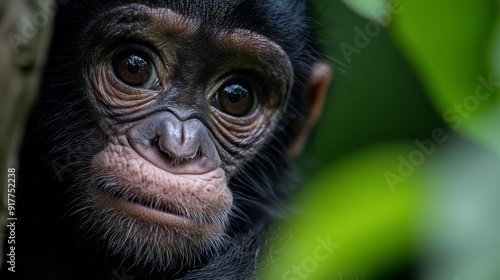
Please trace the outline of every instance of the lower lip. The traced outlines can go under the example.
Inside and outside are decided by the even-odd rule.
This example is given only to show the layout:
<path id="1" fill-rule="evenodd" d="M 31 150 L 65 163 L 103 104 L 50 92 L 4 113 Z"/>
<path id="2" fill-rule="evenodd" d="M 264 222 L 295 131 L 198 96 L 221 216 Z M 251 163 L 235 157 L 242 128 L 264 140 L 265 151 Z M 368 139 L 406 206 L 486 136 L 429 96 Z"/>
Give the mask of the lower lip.
<path id="1" fill-rule="evenodd" d="M 113 208 L 128 215 L 133 216 L 141 220 L 151 223 L 162 224 L 170 226 L 186 227 L 195 227 L 199 226 L 196 222 L 183 216 L 149 207 L 139 204 L 117 198 L 93 187 L 89 187 L 91 195 L 102 205 Z"/>

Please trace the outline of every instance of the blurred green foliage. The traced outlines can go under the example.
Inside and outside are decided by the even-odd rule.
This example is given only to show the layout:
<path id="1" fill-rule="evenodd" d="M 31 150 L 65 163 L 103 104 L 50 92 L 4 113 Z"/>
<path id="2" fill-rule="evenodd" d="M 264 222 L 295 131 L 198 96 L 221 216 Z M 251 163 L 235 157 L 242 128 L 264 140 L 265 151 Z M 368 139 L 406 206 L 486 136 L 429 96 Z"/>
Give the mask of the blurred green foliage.
<path id="1" fill-rule="evenodd" d="M 391 192 L 382 174 L 393 166 L 393 159 L 397 157 L 400 151 L 411 151 L 412 145 L 396 143 L 371 149 L 363 150 L 342 159 L 339 163 L 328 166 L 310 180 L 307 186 L 311 188 L 302 190 L 295 198 L 294 203 L 300 204 L 308 212 L 298 216 L 290 227 L 279 223 L 272 232 L 287 237 L 293 231 L 293 240 L 298 242 L 289 243 L 286 237 L 277 247 L 289 247 L 284 254 L 276 254 L 275 259 L 276 266 L 269 270 L 268 279 L 326 279 L 330 276 L 346 273 L 351 270 L 358 269 L 362 272 L 369 267 L 372 273 L 382 273 L 393 265 L 404 263 L 410 259 L 412 252 L 413 210 L 416 199 L 414 193 L 416 184 L 412 182 L 406 183 L 404 188 L 395 192 Z M 363 170 L 358 169 L 363 166 Z"/>
<path id="2" fill-rule="evenodd" d="M 417 71 L 419 76 L 426 86 L 428 95 L 438 111 L 453 129 L 458 129 L 472 137 L 490 144 L 500 152 L 499 137 L 492 137 L 490 129 L 494 129 L 489 123 L 491 111 L 498 110 L 498 96 L 492 94 L 484 99 L 476 98 L 478 94 L 488 94 L 488 87 L 498 87 L 492 81 L 500 81 L 500 73 L 494 73 L 494 65 L 498 65 L 500 61 L 495 59 L 500 52 L 500 48 L 492 49 L 493 43 L 498 37 L 498 27 L 495 23 L 498 17 L 498 0 L 481 0 L 472 2 L 467 0 L 453 1 L 437 1 L 424 0 L 414 1 L 406 0 L 410 7 L 401 13 L 393 26 L 394 37 Z M 458 122 L 457 116 L 465 120 Z M 473 103 L 477 99 L 477 106 Z M 494 135 L 500 136 L 497 131 Z"/>
<path id="3" fill-rule="evenodd" d="M 296 169 L 306 182 L 300 192 L 288 202 L 301 209 L 291 221 L 277 223 L 274 230 L 283 238 L 270 246 L 274 261 L 264 273 L 266 279 L 408 279 L 397 275 L 419 279 L 500 279 L 500 240 L 500 218 L 500 178 L 497 174 L 500 169 L 500 140 L 498 94 L 500 90 L 500 0 L 465 1 L 397 0 L 378 1 L 358 0 L 326 1 L 316 0 L 321 36 L 335 73 L 334 83 L 327 99 L 322 117 L 304 153 L 296 163 Z"/>

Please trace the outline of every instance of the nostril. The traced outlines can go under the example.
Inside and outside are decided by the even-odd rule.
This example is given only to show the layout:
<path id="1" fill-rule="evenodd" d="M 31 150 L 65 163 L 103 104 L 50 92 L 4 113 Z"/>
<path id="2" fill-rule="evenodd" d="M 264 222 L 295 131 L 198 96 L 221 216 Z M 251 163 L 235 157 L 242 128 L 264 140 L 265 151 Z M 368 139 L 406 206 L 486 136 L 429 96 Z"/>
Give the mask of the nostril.
<path id="1" fill-rule="evenodd" d="M 167 148 L 162 146 L 162 142 L 158 137 L 154 142 L 155 144 L 158 148 L 166 157 L 170 162 L 172 165 L 177 166 L 185 162 L 194 160 L 202 157 L 202 155 L 200 147 L 194 148 L 196 149 L 188 149 L 193 151 L 195 152 L 189 153 L 186 151 L 183 152 L 181 148 L 177 151 L 172 151 Z"/>
<path id="2" fill-rule="evenodd" d="M 207 127 L 198 119 L 190 119 L 182 121 L 172 114 L 168 112 L 161 112 L 149 117 L 145 120 L 132 127 L 127 133 L 126 139 L 132 148 L 141 156 L 158 167 L 168 172 L 175 174 L 203 174 L 221 167 L 221 159 L 219 155 L 218 150 L 214 142 L 216 141 Z"/>

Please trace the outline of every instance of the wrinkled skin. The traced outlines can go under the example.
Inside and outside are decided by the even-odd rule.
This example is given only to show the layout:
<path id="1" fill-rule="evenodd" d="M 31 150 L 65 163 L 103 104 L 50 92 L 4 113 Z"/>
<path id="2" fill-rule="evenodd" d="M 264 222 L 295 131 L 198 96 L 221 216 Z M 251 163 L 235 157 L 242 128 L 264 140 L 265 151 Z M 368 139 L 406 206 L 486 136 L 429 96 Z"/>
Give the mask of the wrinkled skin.
<path id="1" fill-rule="evenodd" d="M 112 279 L 118 270 L 140 279 L 248 279 L 258 275 L 258 254 L 269 219 L 279 213 L 279 202 L 293 189 L 286 176 L 289 159 L 300 151 L 311 128 L 319 114 L 331 72 L 317 49 L 305 4 L 282 3 L 270 1 L 129 1 L 103 3 L 86 1 L 60 7 L 52 49 L 40 102 L 32 116 L 22 155 L 21 171 L 26 175 L 20 197 L 28 201 L 19 209 L 19 266 L 29 263 L 37 269 L 20 271 L 19 276 L 35 278 L 42 275 L 51 279 Z M 37 264 L 33 259 L 49 260 L 57 265 L 57 269 L 43 261 Z"/>

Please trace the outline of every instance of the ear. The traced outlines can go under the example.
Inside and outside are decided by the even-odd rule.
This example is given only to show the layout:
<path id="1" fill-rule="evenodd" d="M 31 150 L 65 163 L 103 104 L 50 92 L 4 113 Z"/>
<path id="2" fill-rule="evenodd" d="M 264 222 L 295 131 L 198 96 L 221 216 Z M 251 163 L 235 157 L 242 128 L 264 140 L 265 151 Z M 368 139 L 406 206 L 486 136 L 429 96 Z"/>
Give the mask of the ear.
<path id="1" fill-rule="evenodd" d="M 303 125 L 295 139 L 289 147 L 288 152 L 289 156 L 293 158 L 301 153 L 311 131 L 322 111 L 325 97 L 332 77 L 332 70 L 330 66 L 322 62 L 317 62 L 312 67 L 309 80 L 310 82 L 307 88 L 306 96 L 307 104 L 306 119 Z"/>

